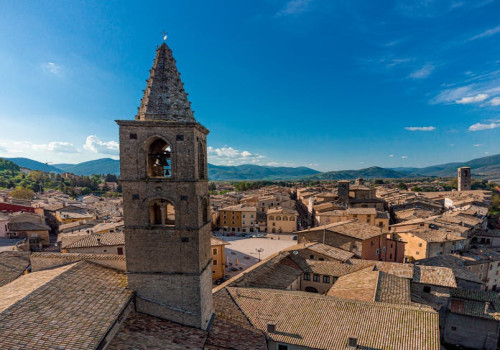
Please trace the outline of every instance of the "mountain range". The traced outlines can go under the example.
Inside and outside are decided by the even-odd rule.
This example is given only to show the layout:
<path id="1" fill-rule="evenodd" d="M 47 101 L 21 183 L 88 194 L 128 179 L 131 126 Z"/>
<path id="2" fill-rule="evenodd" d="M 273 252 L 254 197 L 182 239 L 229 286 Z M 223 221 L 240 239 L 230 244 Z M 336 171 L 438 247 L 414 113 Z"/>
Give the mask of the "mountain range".
<path id="1" fill-rule="evenodd" d="M 373 178 L 412 178 L 425 176 L 448 177 L 456 176 L 457 168 L 463 166 L 471 167 L 473 176 L 489 179 L 500 180 L 500 154 L 484 157 L 464 162 L 455 162 L 421 168 L 400 167 L 396 168 L 371 167 L 363 169 L 322 172 L 306 167 L 278 167 L 254 165 L 225 166 L 208 164 L 209 178 L 214 181 L 268 180 L 296 180 L 300 179 L 313 180 L 329 180 L 352 179 L 360 177 L 368 179 Z M 104 174 L 119 174 L 119 160 L 108 158 L 99 159 L 76 164 L 48 164 L 39 162 L 26 158 L 5 158 L 22 167 L 34 170 L 41 170 L 47 172 L 60 173 L 67 172 L 79 175 Z"/>

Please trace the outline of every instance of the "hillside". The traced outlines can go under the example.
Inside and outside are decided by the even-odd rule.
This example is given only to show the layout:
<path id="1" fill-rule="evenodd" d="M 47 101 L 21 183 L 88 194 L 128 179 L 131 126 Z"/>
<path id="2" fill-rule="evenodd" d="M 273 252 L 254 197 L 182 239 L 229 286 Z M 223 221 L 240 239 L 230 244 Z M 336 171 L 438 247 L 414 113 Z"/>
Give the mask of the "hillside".
<path id="1" fill-rule="evenodd" d="M 300 179 L 315 180 L 330 180 L 353 179 L 360 177 L 367 178 L 398 178 L 426 176 L 447 177 L 455 177 L 458 166 L 471 166 L 473 176 L 480 177 L 484 179 L 500 179 L 500 154 L 491 156 L 474 159 L 466 162 L 457 162 L 431 166 L 423 168 L 382 168 L 376 166 L 358 170 L 349 170 L 333 171 L 321 173 L 313 169 L 305 167 L 277 167 L 253 165 L 248 164 L 236 166 L 224 166 L 208 164 L 209 178 L 214 181 L 272 180 L 296 180 Z M 77 164 L 59 164 L 49 165 L 26 158 L 5 158 L 20 166 L 34 170 L 57 173 L 68 172 L 80 175 L 103 174 L 119 174 L 119 160 L 114 160 L 110 158 L 104 158 Z"/>
<path id="2" fill-rule="evenodd" d="M 54 167 L 60 169 L 64 172 L 72 173 L 78 175 L 106 174 L 119 174 L 119 160 L 115 160 L 110 158 L 103 158 L 95 160 L 89 161 L 76 164 L 54 164 Z"/>
<path id="3" fill-rule="evenodd" d="M 355 170 L 349 170 L 333 171 L 321 173 L 306 177 L 309 180 L 340 180 L 355 179 L 360 177 L 365 179 L 378 178 L 401 178 L 408 177 L 408 175 L 404 173 L 389 169 L 378 167 L 370 167 L 365 169 Z"/>
<path id="4" fill-rule="evenodd" d="M 436 176 L 441 177 L 449 177 L 456 176 L 458 167 L 470 167 L 473 175 L 479 175 L 490 179 L 493 178 L 500 178 L 500 154 L 474 159 L 466 162 L 457 162 L 420 168 L 399 168 L 392 169 L 411 175 Z"/>
<path id="5" fill-rule="evenodd" d="M 3 158 L 10 161 L 21 167 L 33 170 L 38 170 L 46 172 L 60 173 L 64 172 L 57 168 L 57 167 L 40 162 L 31 159 L 25 158 L 20 158 Z"/>
<path id="6" fill-rule="evenodd" d="M 311 175 L 319 173 L 320 172 L 306 167 L 277 167 L 253 165 L 248 164 L 236 166 L 221 166 L 208 164 L 208 171 L 210 180 L 216 181 L 239 180 L 282 180 L 299 179 Z"/>

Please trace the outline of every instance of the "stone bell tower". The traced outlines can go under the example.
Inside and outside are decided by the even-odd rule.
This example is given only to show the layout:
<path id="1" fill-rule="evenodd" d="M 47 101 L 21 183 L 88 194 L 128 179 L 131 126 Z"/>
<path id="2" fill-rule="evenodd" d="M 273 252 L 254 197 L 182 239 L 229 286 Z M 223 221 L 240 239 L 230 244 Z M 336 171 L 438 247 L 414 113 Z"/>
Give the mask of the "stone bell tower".
<path id="1" fill-rule="evenodd" d="M 120 139 L 120 180 L 123 190 L 126 256 L 128 284 L 136 293 L 136 308 L 140 312 L 205 330 L 213 314 L 210 242 L 211 229 L 208 203 L 209 199 L 207 174 L 206 141 L 208 130 L 195 120 L 170 48 L 164 42 L 157 50 L 155 58 L 138 112 L 134 120 L 118 120 Z"/>

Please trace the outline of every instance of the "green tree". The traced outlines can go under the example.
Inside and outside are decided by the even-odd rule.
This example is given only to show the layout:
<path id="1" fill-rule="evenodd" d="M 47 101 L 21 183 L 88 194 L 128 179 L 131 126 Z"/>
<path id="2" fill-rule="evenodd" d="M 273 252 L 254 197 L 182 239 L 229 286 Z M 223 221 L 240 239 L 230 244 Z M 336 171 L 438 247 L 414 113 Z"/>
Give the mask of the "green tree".
<path id="1" fill-rule="evenodd" d="M 32 199 L 34 196 L 34 192 L 30 189 L 23 187 L 18 187 L 11 191 L 10 194 L 13 198 L 20 199 Z"/>

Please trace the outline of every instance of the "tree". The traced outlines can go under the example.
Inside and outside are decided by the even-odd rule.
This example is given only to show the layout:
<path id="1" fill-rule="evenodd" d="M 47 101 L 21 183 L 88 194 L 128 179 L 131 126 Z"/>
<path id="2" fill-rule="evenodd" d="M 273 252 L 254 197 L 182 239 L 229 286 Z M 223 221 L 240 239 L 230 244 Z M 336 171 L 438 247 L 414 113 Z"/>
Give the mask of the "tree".
<path id="1" fill-rule="evenodd" d="M 211 191 L 215 191 L 216 189 L 216 184 L 212 182 L 211 184 L 210 182 L 209 189 Z"/>
<path id="2" fill-rule="evenodd" d="M 398 188 L 402 190 L 406 190 L 408 189 L 406 185 L 402 182 L 401 181 L 398 185 Z"/>
<path id="3" fill-rule="evenodd" d="M 105 182 L 117 182 L 117 176 L 114 174 L 107 174 L 105 177 Z"/>
<path id="4" fill-rule="evenodd" d="M 10 194 L 13 198 L 20 199 L 32 199 L 34 196 L 34 192 L 30 189 L 23 187 L 18 187 L 11 191 Z"/>

